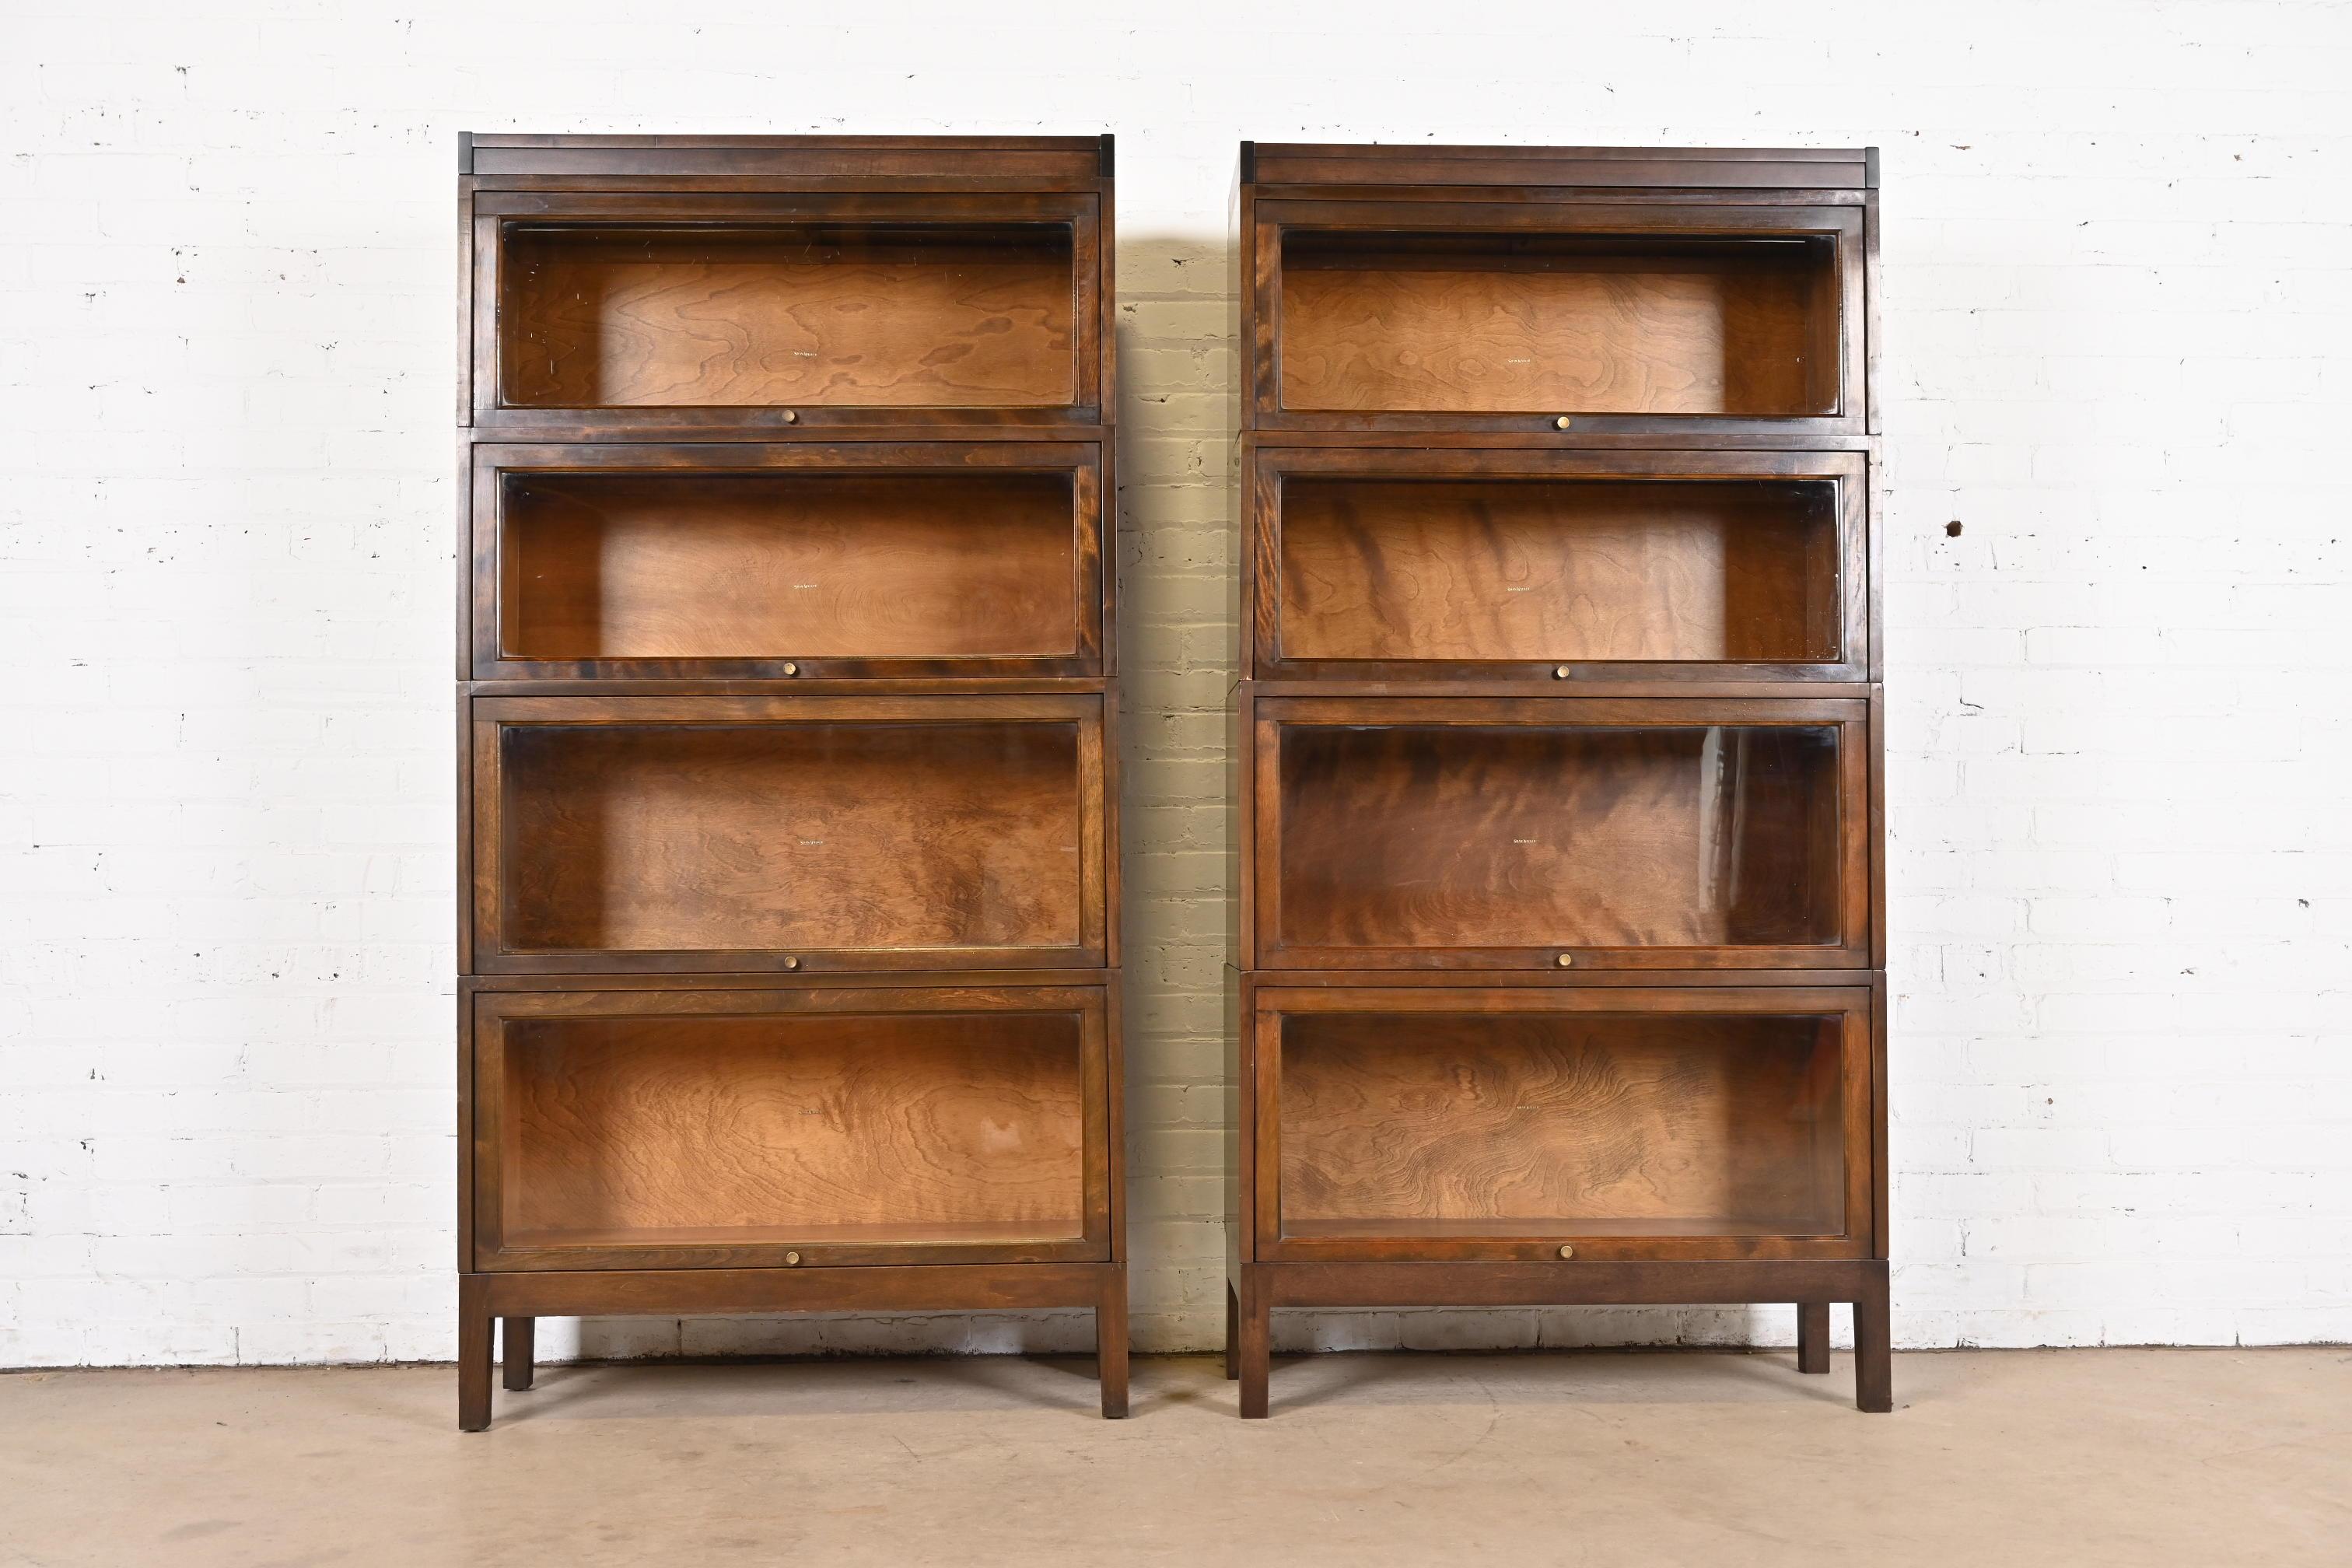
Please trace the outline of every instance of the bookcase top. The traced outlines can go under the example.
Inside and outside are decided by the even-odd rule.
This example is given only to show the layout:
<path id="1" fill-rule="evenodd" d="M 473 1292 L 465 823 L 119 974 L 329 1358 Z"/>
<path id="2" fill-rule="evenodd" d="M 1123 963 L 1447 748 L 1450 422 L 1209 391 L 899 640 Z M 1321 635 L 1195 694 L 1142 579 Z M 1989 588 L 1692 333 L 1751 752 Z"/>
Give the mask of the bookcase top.
<path id="1" fill-rule="evenodd" d="M 1113 167 L 1113 138 L 1108 134 L 1075 137 L 904 135 L 677 135 L 482 133 L 462 132 L 459 137 L 459 174 L 481 176 L 665 176 L 796 174 L 952 175 L 1013 174 L 1092 180 L 1109 177 Z"/>
<path id="2" fill-rule="evenodd" d="M 1504 185 L 1855 190 L 1874 188 L 1878 183 L 1878 149 L 1497 146 L 1399 144 L 1256 143 L 1242 143 L 1241 170 L 1244 184 L 1317 185 Z"/>

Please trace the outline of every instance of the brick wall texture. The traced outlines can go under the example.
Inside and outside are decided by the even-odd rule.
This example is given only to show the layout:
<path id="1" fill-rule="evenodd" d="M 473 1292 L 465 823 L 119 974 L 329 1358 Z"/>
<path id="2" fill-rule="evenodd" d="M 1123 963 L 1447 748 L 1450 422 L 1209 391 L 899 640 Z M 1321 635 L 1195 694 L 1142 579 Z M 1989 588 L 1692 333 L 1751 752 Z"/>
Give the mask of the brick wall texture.
<path id="1" fill-rule="evenodd" d="M 1237 139 L 1884 146 L 1893 1030 L 1896 1341 L 1912 1347 L 2352 1339 L 2352 590 L 2344 440 L 2352 395 L 2352 6 L 2323 4 L 1762 4 L 907 7 L 459 4 L 24 2 L 0 54 L 0 1365 L 442 1359 L 454 1352 L 451 623 L 454 147 L 458 131 L 1115 132 L 1119 139 L 1122 574 L 1134 1299 L 1141 1349 L 1204 1348 L 1221 1336 L 1222 710 L 1230 678 L 1225 210 Z M 1083 1320 L 950 1318 L 551 1324 L 552 1354 L 1084 1346 Z M 1336 1314 L 1278 1323 L 1292 1346 L 1791 1341 L 1780 1310 Z"/>

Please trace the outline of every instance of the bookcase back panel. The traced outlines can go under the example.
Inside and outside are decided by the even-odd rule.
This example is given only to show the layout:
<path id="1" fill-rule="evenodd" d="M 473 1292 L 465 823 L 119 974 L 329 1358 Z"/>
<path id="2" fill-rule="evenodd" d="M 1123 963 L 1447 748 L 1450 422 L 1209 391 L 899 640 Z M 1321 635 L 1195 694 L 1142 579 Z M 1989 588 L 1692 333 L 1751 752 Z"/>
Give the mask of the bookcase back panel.
<path id="1" fill-rule="evenodd" d="M 530 1019 L 507 1023 L 502 1047 L 501 1234 L 506 1246 L 735 1246 L 784 1242 L 857 1244 L 1077 1240 L 1086 1235 L 1086 1074 L 1077 1013 L 996 1013 Z"/>
<path id="2" fill-rule="evenodd" d="M 1076 656 L 1089 612 L 1080 602 L 1079 545 L 1070 474 L 1007 472 L 945 475 L 797 472 L 508 472 L 500 507 L 499 654 L 522 660 L 1043 658 Z"/>
<path id="3" fill-rule="evenodd" d="M 513 224 L 504 231 L 499 317 L 501 402 L 509 406 L 550 408 L 725 406 L 980 407 L 1053 406 L 1077 401 L 1076 243 L 1068 224 L 738 223 L 730 226 Z"/>
<path id="4" fill-rule="evenodd" d="M 1843 628 L 1838 496 L 1833 482 L 1410 479 L 1289 476 L 1281 482 L 1278 651 L 1283 659 L 1377 661 L 1639 661 L 1836 663 Z"/>
<path id="5" fill-rule="evenodd" d="M 843 721 L 793 723 L 516 724 L 500 733 L 499 940 L 511 951 L 583 953 L 865 952 L 919 968 L 924 951 L 1100 949 L 1100 899 L 1085 868 L 1102 853 L 1099 805 L 1088 800 L 1081 769 L 1099 769 L 1099 735 L 1076 723 Z"/>
<path id="6" fill-rule="evenodd" d="M 1831 415 L 1839 409 L 1840 282 L 1836 242 L 1824 237 L 1731 237 L 1444 231 L 1367 233 L 1296 229 L 1282 237 L 1279 313 L 1279 406 L 1293 413 L 1538 413 L 1792 417 Z"/>
<path id="7" fill-rule="evenodd" d="M 1392 723 L 1284 726 L 1278 760 L 1277 945 L 1321 951 L 1572 948 L 1710 948 L 1835 946 L 1842 939 L 1841 741 L 1834 726 L 1715 724 L 1591 727 L 1570 723 L 1496 725 Z"/>
<path id="8" fill-rule="evenodd" d="M 1282 1020 L 1277 1088 L 1280 1234 L 1290 1237 L 1836 1236 L 1846 1230 L 1845 1067 L 1838 1016 L 1621 1014 L 1519 1015 L 1336 1013 Z"/>

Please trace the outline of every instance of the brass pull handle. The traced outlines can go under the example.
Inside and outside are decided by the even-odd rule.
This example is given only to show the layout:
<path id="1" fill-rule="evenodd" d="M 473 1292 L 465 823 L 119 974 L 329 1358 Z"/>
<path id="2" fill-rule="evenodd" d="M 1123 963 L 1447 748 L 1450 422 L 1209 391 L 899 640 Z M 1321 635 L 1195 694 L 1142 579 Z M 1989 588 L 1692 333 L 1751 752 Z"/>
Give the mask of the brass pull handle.
<path id="1" fill-rule="evenodd" d="M 1569 679 L 1572 673 L 1572 666 L 1563 664 L 1556 667 L 1552 672 L 1554 679 Z"/>
<path id="2" fill-rule="evenodd" d="M 1567 1244 L 1561 1244 L 1558 1249 L 1558 1257 L 1564 1260 L 1573 1258 L 1575 1250 L 1572 1245 Z"/>
<path id="3" fill-rule="evenodd" d="M 1571 416 L 1563 415 L 1557 417 L 1554 423 L 1557 429 L 1563 431 L 1570 429 L 1572 425 Z"/>
<path id="4" fill-rule="evenodd" d="M 788 1266 L 797 1266 L 802 1260 L 801 1254 L 796 1250 L 790 1250 L 784 1256 L 784 1263 Z"/>
<path id="5" fill-rule="evenodd" d="M 1558 967 L 1566 968 L 1573 966 L 1573 954 L 1567 952 L 1562 952 L 1558 954 L 1555 961 Z"/>
<path id="6" fill-rule="evenodd" d="M 801 961 L 795 956 L 787 956 L 782 960 L 782 967 L 788 971 L 798 970 Z"/>
<path id="7" fill-rule="evenodd" d="M 798 418 L 797 410 L 788 409 L 781 410 L 779 417 L 782 423 L 789 425 L 796 423 Z"/>
<path id="8" fill-rule="evenodd" d="M 799 667 L 795 661 L 787 660 L 782 663 L 781 667 L 782 673 L 786 677 L 796 676 L 799 672 Z"/>

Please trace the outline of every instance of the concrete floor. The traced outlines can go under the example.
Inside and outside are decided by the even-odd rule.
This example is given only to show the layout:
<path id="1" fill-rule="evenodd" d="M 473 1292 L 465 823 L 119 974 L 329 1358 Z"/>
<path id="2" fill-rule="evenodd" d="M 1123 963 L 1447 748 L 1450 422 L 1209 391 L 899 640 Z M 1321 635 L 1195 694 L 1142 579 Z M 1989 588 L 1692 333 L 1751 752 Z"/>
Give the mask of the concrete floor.
<path id="1" fill-rule="evenodd" d="M 1800 1377 L 1789 1354 L 1335 1355 L 1276 1363 L 1270 1422 L 1243 1424 L 1217 1363 L 1203 1357 L 1139 1360 L 1130 1420 L 1100 1422 L 1089 1362 L 988 1359 L 553 1368 L 530 1394 L 500 1394 L 491 1432 L 457 1433 L 453 1368 L 68 1372 L 0 1376 L 0 1564 L 277 1564 L 929 1563 L 1670 1564 L 2189 1564 L 2352 1563 L 2352 1349 L 2263 1350 L 1900 1354 L 1891 1417 L 1854 1412 L 1846 1356 L 1828 1377 Z"/>

